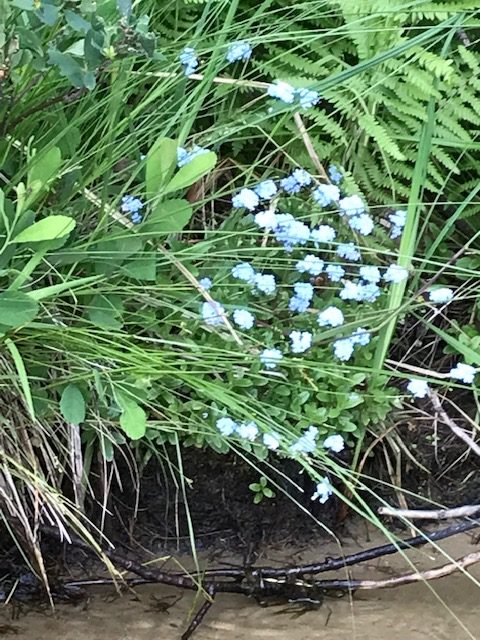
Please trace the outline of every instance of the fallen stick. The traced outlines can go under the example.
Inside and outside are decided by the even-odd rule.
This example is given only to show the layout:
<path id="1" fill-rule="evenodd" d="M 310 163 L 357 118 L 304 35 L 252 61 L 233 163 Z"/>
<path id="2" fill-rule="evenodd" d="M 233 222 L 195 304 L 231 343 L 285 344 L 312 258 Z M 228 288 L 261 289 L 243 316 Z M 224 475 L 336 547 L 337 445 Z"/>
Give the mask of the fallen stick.
<path id="1" fill-rule="evenodd" d="M 405 510 L 386 507 L 380 507 L 377 514 L 400 518 L 410 519 L 441 520 L 471 517 L 480 513 L 480 505 L 466 505 L 464 506 L 447 509 L 429 510 L 411 510 L 407 509 Z"/>
<path id="2" fill-rule="evenodd" d="M 478 456 L 480 456 L 480 447 L 471 437 L 466 434 L 464 430 L 455 423 L 448 415 L 443 408 L 435 391 L 430 390 L 428 394 L 432 404 L 441 421 L 447 425 L 455 435 L 459 438 Z"/>

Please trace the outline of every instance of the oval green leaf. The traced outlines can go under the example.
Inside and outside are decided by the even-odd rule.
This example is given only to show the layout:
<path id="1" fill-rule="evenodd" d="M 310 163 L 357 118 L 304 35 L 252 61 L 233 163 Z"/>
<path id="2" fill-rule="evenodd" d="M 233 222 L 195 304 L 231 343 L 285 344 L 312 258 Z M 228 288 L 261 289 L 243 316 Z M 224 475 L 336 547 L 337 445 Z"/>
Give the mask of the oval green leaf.
<path id="1" fill-rule="evenodd" d="M 60 402 L 60 410 L 65 420 L 70 423 L 77 425 L 81 423 L 85 420 L 85 401 L 81 391 L 75 384 L 70 384 L 63 391 Z"/>
<path id="2" fill-rule="evenodd" d="M 28 227 L 18 234 L 12 241 L 16 243 L 23 243 L 47 241 L 63 237 L 72 231 L 76 225 L 76 221 L 70 217 L 62 215 L 51 215 L 39 221 Z"/>
<path id="3" fill-rule="evenodd" d="M 33 320 L 36 316 L 40 307 L 37 302 L 24 293 L 16 291 L 6 291 L 0 294 L 0 324 L 13 328 L 21 326 Z"/>
<path id="4" fill-rule="evenodd" d="M 193 184 L 198 180 L 210 172 L 215 166 L 218 158 L 214 152 L 207 152 L 196 157 L 187 164 L 180 168 L 167 185 L 164 191 L 165 194 L 185 188 Z"/>
<path id="5" fill-rule="evenodd" d="M 120 418 L 120 426 L 132 440 L 137 440 L 144 436 L 146 432 L 146 413 L 138 403 L 130 397 L 116 392 L 116 399 L 122 411 Z"/>

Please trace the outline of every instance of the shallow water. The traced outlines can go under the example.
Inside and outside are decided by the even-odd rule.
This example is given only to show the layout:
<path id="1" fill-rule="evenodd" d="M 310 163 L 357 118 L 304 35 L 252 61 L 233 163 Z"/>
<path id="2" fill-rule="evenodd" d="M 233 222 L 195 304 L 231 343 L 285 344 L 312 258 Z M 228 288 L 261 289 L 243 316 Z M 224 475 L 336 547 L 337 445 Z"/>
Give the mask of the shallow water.
<path id="1" fill-rule="evenodd" d="M 226 594 L 220 594 L 193 638 L 200 640 L 300 640 L 320 638 L 324 640 L 455 640 L 480 639 L 480 616 L 478 612 L 480 589 L 468 577 L 456 574 L 426 585 L 422 583 L 380 591 L 358 592 L 354 599 L 329 600 L 318 610 L 305 612 L 298 617 L 284 612 L 285 606 L 262 608 L 245 597 Z M 195 595 L 163 587 L 147 586 L 136 589 L 136 598 L 132 593 L 120 597 L 110 588 L 94 588 L 88 601 L 76 606 L 60 605 L 54 613 L 23 612 L 17 620 L 11 620 L 11 610 L 0 608 L 0 625 L 12 625 L 2 630 L 5 635 L 30 640 L 177 640 L 185 628 Z M 338 546 L 328 543 L 317 548 L 286 553 L 284 549 L 270 548 L 261 560 L 261 564 L 310 562 L 328 555 L 339 555 Z M 412 570 L 405 558 L 397 555 L 384 558 L 363 566 L 352 567 L 352 574 L 354 578 L 380 579 Z M 446 562 L 440 551 L 431 549 L 409 552 L 408 556 L 418 569 L 432 568 Z M 475 550 L 470 535 L 460 535 L 443 543 L 441 548 L 453 557 L 458 558 Z M 350 553 L 385 542 L 379 538 L 367 541 L 364 537 L 343 541 L 343 553 Z M 157 611 L 154 599 L 178 596 L 182 598 L 167 612 Z M 480 581 L 480 567 L 474 567 L 470 574 Z"/>

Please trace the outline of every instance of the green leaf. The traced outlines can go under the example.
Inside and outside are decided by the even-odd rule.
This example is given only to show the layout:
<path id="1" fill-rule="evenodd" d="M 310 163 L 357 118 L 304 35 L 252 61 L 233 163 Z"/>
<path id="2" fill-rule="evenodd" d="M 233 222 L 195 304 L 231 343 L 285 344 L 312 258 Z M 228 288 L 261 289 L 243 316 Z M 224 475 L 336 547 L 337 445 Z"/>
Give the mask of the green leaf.
<path id="1" fill-rule="evenodd" d="M 38 180 L 43 187 L 51 180 L 58 175 L 59 169 L 61 165 L 61 153 L 59 147 L 53 147 L 44 153 L 40 152 L 31 159 L 31 167 L 29 167 L 27 184 L 30 189 L 32 184 L 33 183 Z"/>
<path id="2" fill-rule="evenodd" d="M 30 11 L 35 9 L 35 6 L 33 0 L 11 0 L 10 5 L 15 8 L 22 10 Z"/>
<path id="3" fill-rule="evenodd" d="M 49 50 L 48 55 L 49 63 L 59 69 L 60 74 L 68 79 L 73 86 L 80 88 L 84 86 L 84 72 L 81 66 L 71 55 L 63 53 L 54 48 Z"/>
<path id="4" fill-rule="evenodd" d="M 21 326 L 33 320 L 38 313 L 39 309 L 38 303 L 23 292 L 13 291 L 5 291 L 0 294 L 0 324 L 13 328 Z"/>
<path id="5" fill-rule="evenodd" d="M 30 386 L 27 373 L 23 359 L 15 343 L 9 338 L 5 338 L 5 346 L 9 351 L 14 362 L 21 387 L 25 397 L 25 402 L 31 417 L 35 421 L 35 413 Z"/>
<path id="6" fill-rule="evenodd" d="M 131 277 L 139 280 L 152 281 L 156 281 L 156 257 L 154 253 L 150 252 L 137 256 L 125 264 L 122 269 L 124 271 Z"/>
<path id="7" fill-rule="evenodd" d="M 207 152 L 196 157 L 186 165 L 180 168 L 167 185 L 164 192 L 166 194 L 188 187 L 210 172 L 215 166 L 218 158 L 214 152 Z"/>
<path id="8" fill-rule="evenodd" d="M 85 401 L 81 390 L 75 384 L 69 384 L 63 391 L 60 402 L 60 410 L 62 415 L 67 422 L 78 425 L 85 420 Z"/>
<path id="9" fill-rule="evenodd" d="M 181 199 L 173 199 L 160 202 L 150 214 L 147 220 L 142 227 L 142 233 L 160 234 L 179 233 L 188 224 L 193 214 L 193 209 L 188 201 Z"/>
<path id="10" fill-rule="evenodd" d="M 122 411 L 120 418 L 120 425 L 127 435 L 133 440 L 141 438 L 145 435 L 147 421 L 145 412 L 136 401 L 129 396 L 123 394 L 116 391 L 115 395 L 118 403 Z"/>
<path id="11" fill-rule="evenodd" d="M 154 144 L 147 153 L 146 164 L 146 198 L 149 200 L 156 197 L 162 187 L 172 174 L 175 166 L 177 154 L 177 145 L 176 141 L 165 137 L 160 137 Z"/>
<path id="12" fill-rule="evenodd" d="M 66 10 L 64 13 L 66 21 L 73 30 L 81 33 L 85 33 L 91 28 L 91 24 L 80 15 L 70 10 Z"/>
<path id="13" fill-rule="evenodd" d="M 123 323 L 121 319 L 121 301 L 118 297 L 99 294 L 100 295 L 95 295 L 88 307 L 88 316 L 91 322 L 96 325 L 104 328 L 119 329 L 122 327 Z"/>
<path id="14" fill-rule="evenodd" d="M 17 236 L 13 238 L 12 242 L 17 243 L 40 242 L 60 238 L 70 233 L 76 227 L 76 221 L 70 217 L 62 215 L 51 215 L 37 222 L 20 232 Z"/>

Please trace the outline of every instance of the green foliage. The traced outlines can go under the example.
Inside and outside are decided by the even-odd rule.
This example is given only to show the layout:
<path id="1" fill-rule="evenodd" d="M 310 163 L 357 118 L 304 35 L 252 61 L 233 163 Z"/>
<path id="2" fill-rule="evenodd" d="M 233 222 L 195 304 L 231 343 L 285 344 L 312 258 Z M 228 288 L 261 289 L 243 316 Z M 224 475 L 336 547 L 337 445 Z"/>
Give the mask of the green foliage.
<path id="1" fill-rule="evenodd" d="M 275 497 L 275 493 L 272 489 L 268 487 L 268 481 L 265 476 L 261 476 L 258 483 L 251 483 L 248 488 L 255 494 L 253 500 L 254 504 L 259 504 L 265 497 L 270 499 Z"/>

